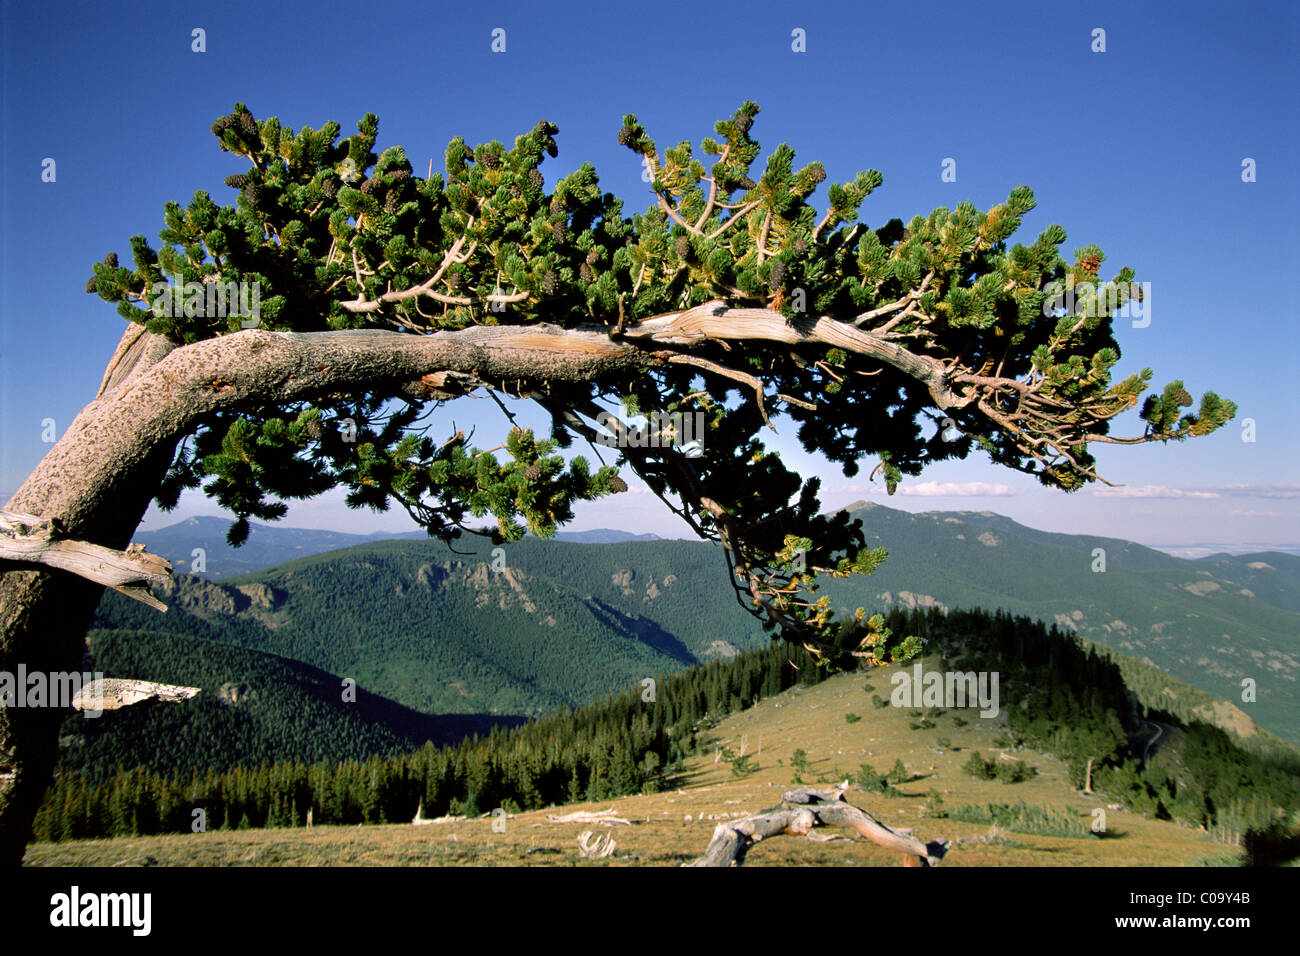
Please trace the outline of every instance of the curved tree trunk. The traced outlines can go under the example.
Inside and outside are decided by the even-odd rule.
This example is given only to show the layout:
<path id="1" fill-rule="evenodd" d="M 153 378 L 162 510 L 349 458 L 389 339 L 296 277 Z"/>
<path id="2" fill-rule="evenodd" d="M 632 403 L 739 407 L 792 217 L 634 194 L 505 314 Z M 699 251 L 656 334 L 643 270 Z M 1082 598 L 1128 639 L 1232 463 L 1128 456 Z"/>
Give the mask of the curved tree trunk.
<path id="1" fill-rule="evenodd" d="M 166 470 L 175 446 L 175 432 L 125 414 L 123 404 L 115 399 L 139 374 L 170 351 L 170 347 L 135 327 L 126 332 L 97 398 L 85 407 L 7 505 L 8 510 L 58 519 L 64 534 L 120 550 L 127 546 Z M 15 675 L 21 663 L 30 672 L 79 672 L 84 652 L 84 639 L 104 588 L 71 573 L 0 561 L 0 671 Z M 70 711 L 56 707 L 0 707 L 0 866 L 20 865 L 39 808 L 57 761 L 59 727 Z"/>

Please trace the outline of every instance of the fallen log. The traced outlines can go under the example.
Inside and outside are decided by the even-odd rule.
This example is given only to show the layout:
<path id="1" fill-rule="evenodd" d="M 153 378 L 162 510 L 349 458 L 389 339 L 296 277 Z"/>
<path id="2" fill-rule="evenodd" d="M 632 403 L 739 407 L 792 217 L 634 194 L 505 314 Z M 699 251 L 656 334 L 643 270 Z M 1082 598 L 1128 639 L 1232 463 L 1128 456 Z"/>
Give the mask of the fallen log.
<path id="1" fill-rule="evenodd" d="M 750 848 L 761 840 L 778 835 L 810 836 L 814 828 L 820 826 L 846 826 L 878 844 L 902 852 L 905 866 L 937 867 L 949 845 L 950 841 L 933 841 L 927 845 L 910 835 L 898 832 L 881 823 L 863 810 L 844 801 L 844 791 L 840 789 L 826 790 L 798 788 L 784 792 L 779 806 L 755 815 L 719 824 L 704 855 L 684 866 L 713 867 L 740 866 Z"/>
<path id="2" fill-rule="evenodd" d="M 607 810 L 595 812 L 591 811 L 577 811 L 563 815 L 548 815 L 548 821 L 556 823 L 570 823 L 574 822 L 610 825 L 631 825 L 629 820 L 621 818 L 615 816 L 616 811 L 612 808 Z"/>

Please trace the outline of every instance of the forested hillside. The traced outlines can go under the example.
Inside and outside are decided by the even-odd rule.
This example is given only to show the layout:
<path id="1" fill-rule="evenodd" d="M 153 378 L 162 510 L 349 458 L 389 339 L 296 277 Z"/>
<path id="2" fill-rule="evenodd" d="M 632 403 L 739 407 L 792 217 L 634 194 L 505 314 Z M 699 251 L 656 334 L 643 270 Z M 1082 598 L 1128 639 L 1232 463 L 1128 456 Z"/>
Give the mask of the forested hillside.
<path id="1" fill-rule="evenodd" d="M 765 642 L 758 624 L 717 587 L 722 555 L 712 548 L 671 541 L 616 544 L 572 544 L 523 540 L 494 555 L 489 548 L 461 555 L 433 542 L 386 541 L 362 545 L 217 583 L 186 576 L 175 578 L 170 595 L 167 629 L 292 658 L 357 682 L 368 689 L 420 711 L 442 713 L 542 714 L 564 705 L 581 705 L 616 687 Z M 157 613 L 110 592 L 100 607 L 97 627 L 146 629 L 160 626 Z"/>
<path id="2" fill-rule="evenodd" d="M 616 686 L 762 643 L 766 639 L 728 590 L 721 553 L 706 542 L 665 541 L 588 544 L 527 539 L 494 553 L 490 546 L 463 541 L 456 552 L 427 540 L 377 541 L 214 582 L 180 576 L 166 629 L 287 656 L 346 677 L 418 711 L 539 715 L 561 705 L 579 705 Z M 824 583 L 833 602 L 852 607 L 926 606 L 999 608 L 1052 623 L 1167 672 L 1236 707 L 1225 719 L 1257 724 L 1294 741 L 1300 740 L 1300 712 L 1294 705 L 1300 682 L 1300 560 L 1285 554 L 1218 556 L 1190 562 L 1119 539 L 1042 532 L 990 512 L 910 513 L 870 504 L 856 509 L 871 543 L 887 546 L 891 557 L 872 575 Z M 156 613 L 109 593 L 100 608 L 99 627 L 159 628 Z M 256 531 L 268 556 L 303 543 L 265 525 Z M 1256 701 L 1242 701 L 1242 680 L 1254 680 Z M 180 525 L 171 545 L 181 551 L 187 539 Z"/>
<path id="3" fill-rule="evenodd" d="M 301 826 L 310 809 L 317 824 L 408 821 L 422 804 L 427 816 L 524 809 L 676 786 L 684 758 L 710 746 L 709 730 L 717 721 L 800 682 L 816 683 L 828 676 L 797 649 L 774 646 L 657 679 L 653 695 L 638 687 L 575 712 L 561 711 L 524 726 L 441 748 L 429 745 L 405 756 L 341 762 L 285 762 L 222 773 L 155 774 L 141 768 L 101 783 L 73 771 L 62 773 L 37 821 L 41 839 L 190 830 L 193 808 L 204 808 L 210 827 Z M 1083 787 L 1091 760 L 1093 788 L 1139 813 L 1237 833 L 1266 824 L 1300 804 L 1300 763 L 1294 750 L 1250 751 L 1220 729 L 1136 707 L 1117 666 L 1069 636 L 1026 619 L 982 612 L 895 611 L 886 617 L 889 628 L 926 639 L 929 664 L 957 669 L 998 670 L 1007 747 L 1030 746 L 1066 760 L 1072 784 Z M 1153 717 L 1171 722 L 1179 737 L 1150 758 L 1147 722 Z M 915 710 L 917 736 L 940 733 L 937 718 L 958 719 L 958 711 Z M 738 776 L 746 773 L 744 757 L 728 755 Z M 889 707 L 889 700 L 877 693 L 868 706 Z M 880 785 L 870 773 L 860 786 Z"/>
<path id="4" fill-rule="evenodd" d="M 523 718 L 472 714 L 426 715 L 370 692 L 365 687 L 349 688 L 338 677 L 297 661 L 199 638 L 158 632 L 95 630 L 88 635 L 88 669 L 150 681 L 201 688 L 197 697 L 177 704 L 151 700 L 89 718 L 77 713 L 66 720 L 62 741 L 61 772 L 99 780 L 109 778 L 120 768 L 146 767 L 164 773 L 210 772 L 275 762 L 362 759 L 372 755 L 403 753 L 431 741 L 444 745 L 497 724 L 518 725 Z"/>

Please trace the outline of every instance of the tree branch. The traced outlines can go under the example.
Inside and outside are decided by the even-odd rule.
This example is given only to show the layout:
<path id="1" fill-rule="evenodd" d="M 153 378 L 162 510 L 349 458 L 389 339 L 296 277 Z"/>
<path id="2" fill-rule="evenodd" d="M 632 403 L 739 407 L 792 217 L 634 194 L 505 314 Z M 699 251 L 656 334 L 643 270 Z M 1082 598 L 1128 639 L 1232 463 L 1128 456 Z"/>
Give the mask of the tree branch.
<path id="1" fill-rule="evenodd" d="M 142 545 L 132 545 L 122 552 L 83 541 L 60 538 L 56 520 L 10 511 L 0 511 L 0 560 L 31 565 L 42 565 L 71 572 L 98 584 L 112 588 L 157 610 L 165 612 L 168 608 L 148 591 L 148 585 L 169 580 L 172 565 L 160 556 L 146 553 Z"/>

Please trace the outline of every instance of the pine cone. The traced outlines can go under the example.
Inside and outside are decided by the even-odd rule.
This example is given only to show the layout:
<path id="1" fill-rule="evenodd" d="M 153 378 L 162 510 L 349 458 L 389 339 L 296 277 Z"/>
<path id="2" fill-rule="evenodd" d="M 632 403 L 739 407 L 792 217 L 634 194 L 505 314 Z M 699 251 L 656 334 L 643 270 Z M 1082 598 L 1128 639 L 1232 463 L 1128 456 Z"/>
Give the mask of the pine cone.
<path id="1" fill-rule="evenodd" d="M 530 482 L 535 482 L 542 476 L 542 468 L 537 463 L 529 466 L 525 469 L 523 474 L 525 479 Z"/>
<path id="2" fill-rule="evenodd" d="M 360 187 L 360 192 L 366 195 L 371 195 L 378 191 L 383 185 L 382 181 L 377 177 L 372 176 L 364 181 Z"/>
<path id="3" fill-rule="evenodd" d="M 624 126 L 619 131 L 617 139 L 618 145 L 626 146 L 631 142 L 635 135 L 635 131 L 632 127 Z"/>
<path id="4" fill-rule="evenodd" d="M 92 275 L 87 281 L 85 288 L 85 292 L 89 294 L 97 293 L 97 278 Z"/>
<path id="5" fill-rule="evenodd" d="M 401 169 L 397 169 L 389 173 L 390 180 L 395 185 L 412 177 L 409 171 Z"/>
<path id="6" fill-rule="evenodd" d="M 111 252 L 106 255 L 104 262 L 105 265 L 110 268 L 118 268 L 119 264 L 118 256 L 115 252 Z"/>
<path id="7" fill-rule="evenodd" d="M 738 130 L 743 134 L 747 133 L 752 126 L 753 117 L 746 113 L 738 113 L 735 117 L 735 124 Z"/>
<path id="8" fill-rule="evenodd" d="M 580 267 L 579 274 L 582 281 L 589 283 L 595 280 L 595 275 L 590 265 L 584 262 Z"/>
<path id="9" fill-rule="evenodd" d="M 497 169 L 500 165 L 500 158 L 493 153 L 489 152 L 485 152 L 481 160 L 482 165 L 490 169 Z"/>
<path id="10" fill-rule="evenodd" d="M 234 115 L 227 115 L 221 117 L 215 121 L 210 128 L 212 133 L 219 137 L 223 134 L 225 130 L 231 127 L 236 121 Z"/>
<path id="11" fill-rule="evenodd" d="M 258 134 L 258 125 L 250 112 L 242 112 L 237 115 L 237 120 L 240 127 L 241 131 L 250 136 Z"/>
<path id="12" fill-rule="evenodd" d="M 325 197 L 332 199 L 336 195 L 341 184 L 340 180 L 334 177 L 328 177 L 322 183 L 322 191 Z"/>
<path id="13" fill-rule="evenodd" d="M 243 188 L 242 192 L 248 203 L 255 208 L 259 206 L 263 199 L 264 194 L 262 188 L 256 184 L 252 183 L 248 183 Z"/>
<path id="14" fill-rule="evenodd" d="M 586 257 L 586 264 L 595 266 L 599 258 L 599 250 L 595 249 L 589 251 Z"/>
<path id="15" fill-rule="evenodd" d="M 782 285 L 786 272 L 786 266 L 783 260 L 777 259 L 772 262 L 769 279 L 769 289 L 774 292 Z"/>
<path id="16" fill-rule="evenodd" d="M 233 174 L 225 178 L 224 183 L 229 187 L 237 189 L 241 189 L 249 180 L 249 175 L 245 174 Z"/>
<path id="17" fill-rule="evenodd" d="M 543 292 L 547 295 L 552 295 L 556 290 L 558 283 L 558 276 L 554 271 L 548 270 L 543 277 L 542 286 Z"/>
<path id="18" fill-rule="evenodd" d="M 809 173 L 810 177 L 814 183 L 822 183 L 827 177 L 827 176 L 823 168 L 814 166 L 810 169 Z"/>
<path id="19" fill-rule="evenodd" d="M 314 441 L 319 441 L 323 434 L 324 430 L 319 420 L 313 419 L 306 423 L 305 430 L 309 438 Z"/>
<path id="20" fill-rule="evenodd" d="M 755 189 L 757 184 L 750 177 L 746 176 L 738 180 L 737 185 L 741 188 L 748 190 Z"/>
<path id="21" fill-rule="evenodd" d="M 528 170 L 527 177 L 531 184 L 538 189 L 544 188 L 544 176 L 536 168 Z"/>
<path id="22" fill-rule="evenodd" d="M 450 291 L 454 293 L 460 288 L 461 275 L 457 272 L 451 272 L 446 279 L 447 285 Z"/>
<path id="23" fill-rule="evenodd" d="M 808 242 L 801 237 L 795 239 L 793 245 L 793 249 L 796 254 L 801 255 L 805 254 L 809 248 Z"/>
<path id="24" fill-rule="evenodd" d="M 622 493 L 628 491 L 629 487 L 625 481 L 617 476 L 613 476 L 609 482 L 609 486 L 611 493 Z"/>
<path id="25" fill-rule="evenodd" d="M 691 251 L 691 244 L 688 236 L 682 235 L 677 238 L 675 245 L 675 250 L 678 257 L 684 260 L 688 258 Z"/>
<path id="26" fill-rule="evenodd" d="M 1084 257 L 1080 263 L 1081 267 L 1088 272 L 1095 275 L 1097 272 L 1101 263 L 1101 257 L 1094 254 Z"/>
<path id="27" fill-rule="evenodd" d="M 397 189 L 390 189 L 384 197 L 384 206 L 385 210 L 391 213 L 395 213 L 400 205 L 400 198 Z"/>
<path id="28" fill-rule="evenodd" d="M 1171 394 L 1178 407 L 1187 407 L 1193 405 L 1193 397 L 1185 389 L 1181 388 Z"/>
<path id="29" fill-rule="evenodd" d="M 567 231 L 565 223 L 561 221 L 553 223 L 551 228 L 555 241 L 562 242 L 566 239 Z"/>
<path id="30" fill-rule="evenodd" d="M 552 215 L 557 215 L 563 211 L 563 204 L 558 197 L 553 197 L 549 206 L 549 210 Z"/>

